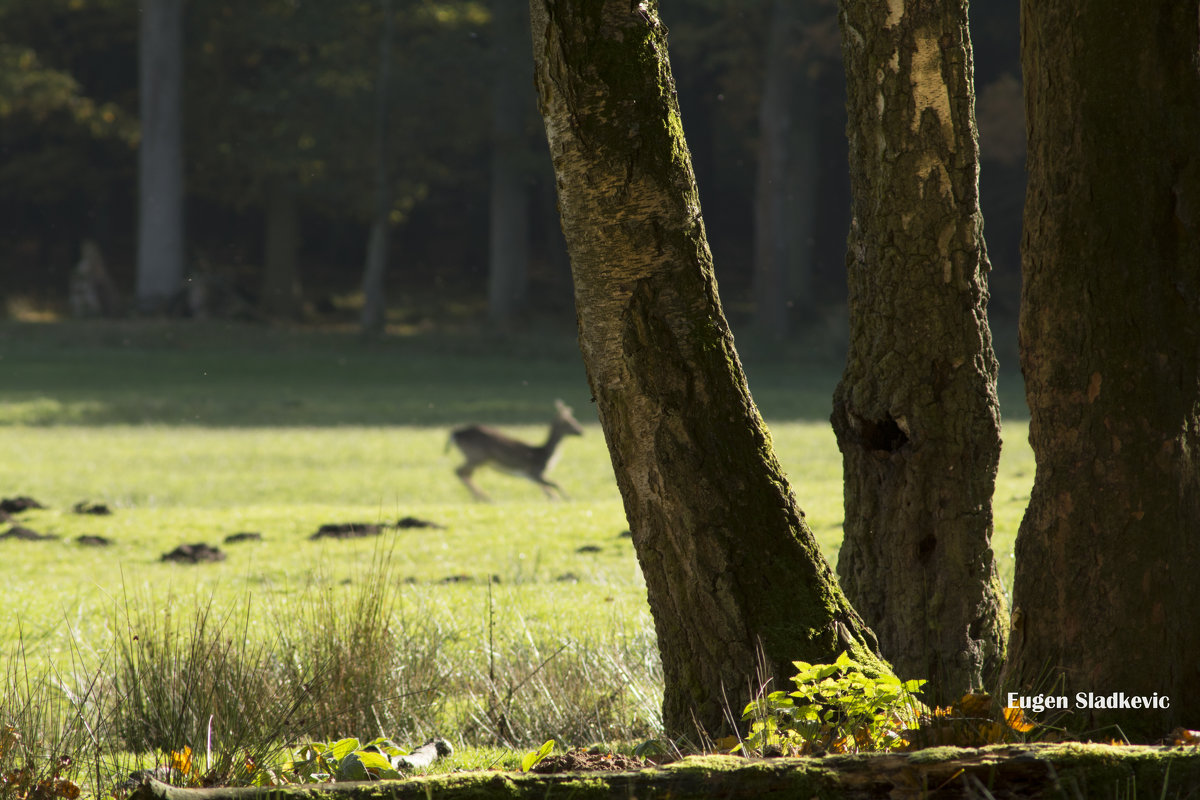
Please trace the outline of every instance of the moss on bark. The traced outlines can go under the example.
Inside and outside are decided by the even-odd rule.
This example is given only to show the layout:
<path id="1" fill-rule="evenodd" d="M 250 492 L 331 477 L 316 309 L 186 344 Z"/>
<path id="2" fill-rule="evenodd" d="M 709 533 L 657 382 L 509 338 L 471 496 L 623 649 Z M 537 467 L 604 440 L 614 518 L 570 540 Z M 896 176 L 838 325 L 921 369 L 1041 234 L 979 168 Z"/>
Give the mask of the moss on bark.
<path id="1" fill-rule="evenodd" d="M 841 593 L 806 524 L 771 449 L 769 435 L 752 399 L 720 304 L 666 51 L 666 34 L 653 3 L 532 1 L 539 99 L 557 176 L 562 223 L 572 263 L 581 347 L 646 582 L 665 667 L 664 723 L 671 735 L 719 734 L 749 701 L 750 687 L 771 679 L 774 688 L 787 688 L 793 660 L 830 661 L 846 649 L 875 672 L 889 669 L 875 654 L 874 638 Z"/>

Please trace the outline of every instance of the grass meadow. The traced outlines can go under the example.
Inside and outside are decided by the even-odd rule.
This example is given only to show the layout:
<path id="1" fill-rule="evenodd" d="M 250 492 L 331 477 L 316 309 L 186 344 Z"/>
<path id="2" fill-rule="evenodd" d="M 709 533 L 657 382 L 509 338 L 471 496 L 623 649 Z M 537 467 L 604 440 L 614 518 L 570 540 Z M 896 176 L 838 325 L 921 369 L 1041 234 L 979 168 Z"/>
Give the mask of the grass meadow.
<path id="1" fill-rule="evenodd" d="M 72 740 L 117 772 L 131 750 L 164 751 L 187 744 L 225 750 L 292 737 L 389 736 L 411 746 L 436 733 L 453 741 L 472 765 L 506 757 L 487 748 L 534 746 L 551 737 L 571 744 L 647 738 L 656 734 L 660 677 L 645 592 L 601 432 L 570 330 L 496 338 L 462 333 L 365 341 L 355 334 L 204 323 L 0 323 L 0 497 L 31 496 L 48 507 L 16 515 L 21 525 L 58 538 L 42 541 L 0 540 L 0 646 L 6 660 L 0 724 L 32 726 L 49 713 L 42 739 Z M 797 345 L 780 352 L 742 350 L 752 391 L 771 429 L 777 452 L 826 556 L 835 561 L 842 531 L 841 461 L 828 420 L 830 398 L 841 367 L 836 348 Z M 482 471 L 476 479 L 496 502 L 476 504 L 452 473 L 458 457 L 445 449 L 450 428 L 470 421 L 498 425 L 529 441 L 542 439 L 555 397 L 572 405 L 587 435 L 567 440 L 553 476 L 572 499 L 549 503 L 533 483 Z M 996 553 L 1006 584 L 1011 583 L 1012 545 L 1034 473 L 1023 414 L 1007 419 L 996 497 Z M 407 516 L 442 527 L 389 529 L 374 538 L 312 540 L 309 536 L 326 523 L 393 523 Z M 160 560 L 177 545 L 202 541 L 227 553 L 222 562 L 182 565 Z M 1002 378 L 1004 409 L 1021 408 L 1018 382 Z M 81 501 L 108 505 L 111 516 L 73 513 Z M 259 532 L 262 540 L 224 545 L 226 535 Z M 75 542 L 82 535 L 103 536 L 112 545 L 92 548 Z M 105 787 L 99 770 L 92 790 Z"/>

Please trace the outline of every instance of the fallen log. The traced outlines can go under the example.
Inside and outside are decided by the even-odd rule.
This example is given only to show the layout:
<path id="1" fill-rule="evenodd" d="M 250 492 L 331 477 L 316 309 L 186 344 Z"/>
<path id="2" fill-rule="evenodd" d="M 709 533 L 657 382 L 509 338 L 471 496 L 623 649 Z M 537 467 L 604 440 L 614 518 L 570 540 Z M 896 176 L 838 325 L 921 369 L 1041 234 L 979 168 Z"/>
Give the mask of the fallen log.
<path id="1" fill-rule="evenodd" d="M 878 754 L 751 760 L 728 756 L 698 756 L 638 771 L 548 774 L 481 772 L 428 775 L 400 781 L 352 782 L 271 787 L 183 789 L 145 778 L 129 800 L 403 800 L 501 798 L 508 800 L 543 800 L 548 797 L 570 797 L 581 800 L 725 798 L 731 800 L 771 797 L 822 798 L 938 798 L 1141 797 L 1152 798 L 1186 796 L 1200 786 L 1200 747 L 1158 747 L 1065 743 L 1044 745 L 1008 745 L 977 748 L 942 747 L 901 754 Z"/>

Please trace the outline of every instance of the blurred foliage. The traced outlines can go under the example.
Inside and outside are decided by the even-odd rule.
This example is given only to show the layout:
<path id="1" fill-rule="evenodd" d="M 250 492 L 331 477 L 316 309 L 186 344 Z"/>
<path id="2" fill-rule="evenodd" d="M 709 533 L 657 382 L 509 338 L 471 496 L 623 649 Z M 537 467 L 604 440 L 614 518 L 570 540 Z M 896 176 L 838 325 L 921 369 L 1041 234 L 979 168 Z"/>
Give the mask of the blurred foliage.
<path id="1" fill-rule="evenodd" d="M 196 270 L 220 273 L 252 295 L 263 256 L 263 209 L 269 187 L 282 187 L 297 198 L 302 219 L 301 266 L 310 301 L 355 290 L 361 273 L 372 194 L 372 129 L 383 5 L 377 0 L 320 3 L 297 0 L 188 0 L 185 24 L 185 142 L 189 263 Z M 0 255 L 0 287 L 51 308 L 64 306 L 68 276 L 84 237 L 98 241 L 118 287 L 132 286 L 137 180 L 139 3 L 135 0 L 0 0 Z M 446 298 L 480 295 L 486 283 L 492 43 L 492 0 L 396 0 L 388 166 L 394 196 L 392 246 L 403 255 L 391 278 L 393 291 L 435 291 Z M 743 312 L 752 269 L 754 189 L 765 43 L 771 20 L 771 0 L 680 0 L 662 8 L 671 32 L 672 62 L 723 293 L 733 316 Z M 993 263 L 998 273 L 1015 273 L 1023 179 L 1023 146 L 1017 42 L 1016 0 L 972 7 L 984 166 L 982 189 Z M 833 0 L 807 0 L 813 7 L 792 43 L 796 64 L 818 88 L 821 111 L 804 123 L 820 129 L 815 291 L 832 307 L 844 301 L 843 257 L 849 205 L 840 50 Z M 554 205 L 553 182 L 530 82 L 527 123 L 530 194 L 531 278 L 544 288 L 532 295 L 545 308 L 569 306 L 568 279 Z"/>

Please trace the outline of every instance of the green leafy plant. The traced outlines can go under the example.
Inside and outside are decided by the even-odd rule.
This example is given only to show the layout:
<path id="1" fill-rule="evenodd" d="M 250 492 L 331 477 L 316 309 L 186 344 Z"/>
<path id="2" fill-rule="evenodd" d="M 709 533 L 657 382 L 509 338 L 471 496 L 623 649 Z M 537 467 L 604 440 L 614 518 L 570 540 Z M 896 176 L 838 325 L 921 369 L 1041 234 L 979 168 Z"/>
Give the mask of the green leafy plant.
<path id="1" fill-rule="evenodd" d="M 354 738 L 347 738 L 332 742 L 311 742 L 296 750 L 291 761 L 286 762 L 278 772 L 266 770 L 261 782 L 270 785 L 286 783 L 319 783 L 337 781 L 400 779 L 402 775 L 397 768 L 397 760 L 410 754 L 408 750 L 399 747 L 389 739 L 381 737 L 365 744 Z"/>
<path id="2" fill-rule="evenodd" d="M 773 750 L 790 756 L 824 751 L 835 752 L 883 751 L 904 747 L 902 732 L 915 725 L 920 705 L 914 696 L 926 682 L 919 680 L 901 681 L 893 676 L 870 677 L 864 674 L 860 665 L 843 652 L 833 664 L 810 664 L 806 662 L 793 662 L 799 672 L 792 678 L 798 689 L 792 692 L 777 691 L 751 701 L 743 711 L 742 720 L 751 722 L 749 736 L 735 748 L 761 753 Z"/>
<path id="3" fill-rule="evenodd" d="M 549 739 L 538 749 L 527 752 L 522 758 L 520 764 L 520 768 L 522 772 L 529 772 L 532 768 L 543 760 L 552 753 L 557 742 L 553 739 Z"/>

